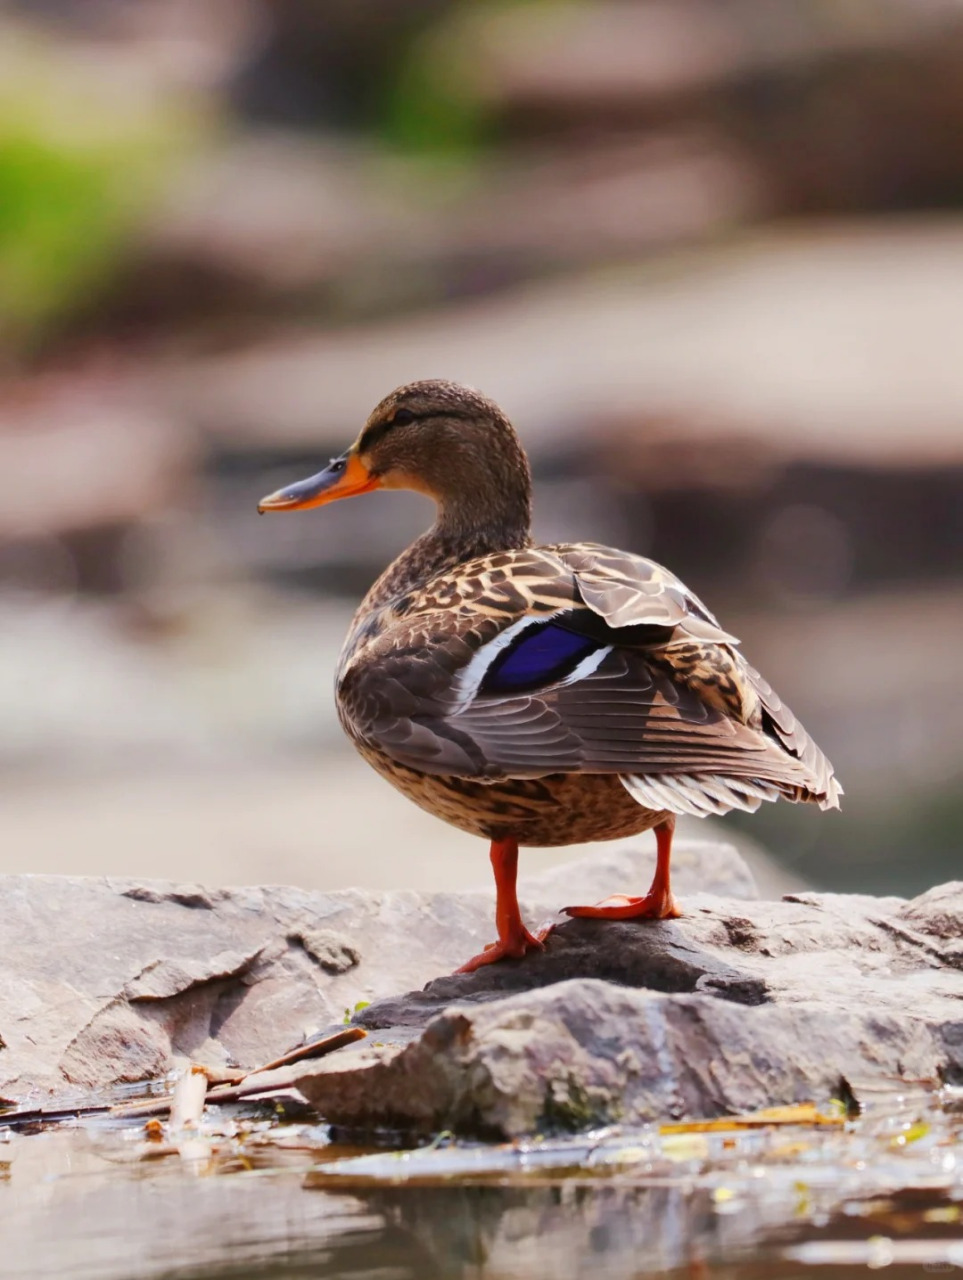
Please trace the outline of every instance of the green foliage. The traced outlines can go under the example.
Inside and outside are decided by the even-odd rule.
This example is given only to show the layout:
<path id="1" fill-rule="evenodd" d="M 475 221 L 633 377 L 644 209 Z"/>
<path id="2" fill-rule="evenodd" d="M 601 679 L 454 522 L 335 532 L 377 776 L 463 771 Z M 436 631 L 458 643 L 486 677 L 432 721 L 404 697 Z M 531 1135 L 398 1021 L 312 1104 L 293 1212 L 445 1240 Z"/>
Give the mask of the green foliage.
<path id="1" fill-rule="evenodd" d="M 371 1002 L 363 1000 L 357 1002 L 352 1009 L 346 1007 L 344 1011 L 343 1022 L 344 1025 L 349 1025 L 353 1017 L 368 1007 Z"/>
<path id="2" fill-rule="evenodd" d="M 94 293 L 123 261 L 185 135 L 186 113 L 163 104 L 156 96 L 110 85 L 110 76 L 99 76 L 97 67 L 73 63 L 67 53 L 35 40 L 9 41 L 0 62 L 0 332 L 6 345 L 21 346 L 41 336 L 47 327 Z"/>
<path id="3" fill-rule="evenodd" d="M 423 35 L 401 60 L 396 78 L 387 90 L 385 108 L 385 133 L 389 142 L 406 150 L 463 154 L 474 151 L 487 139 L 488 111 L 471 76 L 462 38 L 461 23 L 455 23 Z"/>
<path id="4" fill-rule="evenodd" d="M 384 106 L 385 132 L 389 143 L 411 151 L 468 155 L 497 140 L 496 108 L 487 90 L 486 42 L 502 17 L 518 9 L 570 7 L 580 0 L 461 0 L 439 23 L 414 35 L 407 50 L 402 52 L 396 77 L 388 87 Z"/>
<path id="5" fill-rule="evenodd" d="M 109 262 L 116 239 L 123 235 L 125 219 L 112 179 L 110 158 L 75 155 L 27 131 L 18 133 L 7 128 L 0 137 L 0 309 L 4 321 L 19 328 L 41 322 L 72 300 L 84 285 L 95 280 Z"/>

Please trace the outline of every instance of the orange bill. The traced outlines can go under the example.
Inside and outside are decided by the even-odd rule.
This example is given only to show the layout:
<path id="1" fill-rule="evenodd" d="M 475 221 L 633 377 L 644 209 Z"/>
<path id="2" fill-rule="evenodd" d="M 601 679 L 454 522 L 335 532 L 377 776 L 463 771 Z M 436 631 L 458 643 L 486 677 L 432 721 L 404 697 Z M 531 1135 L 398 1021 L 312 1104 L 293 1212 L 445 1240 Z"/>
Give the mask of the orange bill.
<path id="1" fill-rule="evenodd" d="M 380 487 L 380 480 L 371 474 L 355 452 L 349 450 L 344 454 L 332 460 L 326 468 L 315 475 L 278 490 L 264 498 L 258 504 L 258 512 L 304 510 L 322 505 L 328 502 L 361 494 Z"/>

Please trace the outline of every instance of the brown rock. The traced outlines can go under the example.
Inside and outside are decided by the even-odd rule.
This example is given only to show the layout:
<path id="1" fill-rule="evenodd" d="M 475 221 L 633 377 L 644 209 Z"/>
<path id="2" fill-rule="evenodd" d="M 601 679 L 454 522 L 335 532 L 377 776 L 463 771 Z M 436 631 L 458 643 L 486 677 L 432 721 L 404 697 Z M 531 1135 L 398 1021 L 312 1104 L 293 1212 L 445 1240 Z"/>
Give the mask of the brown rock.
<path id="1" fill-rule="evenodd" d="M 377 1002 L 356 1019 L 390 1043 L 345 1059 L 335 1057 L 305 1068 L 296 1084 L 329 1121 L 352 1128 L 442 1129 L 501 1137 L 689 1115 L 713 1115 L 860 1092 L 864 1083 L 889 1078 L 953 1080 L 963 1076 L 963 979 L 953 944 L 944 955 L 932 941 L 963 906 L 963 882 L 934 889 L 911 902 L 851 895 L 799 895 L 777 902 L 738 902 L 700 898 L 682 920 L 654 923 L 571 921 L 554 932 L 543 954 L 462 977 L 439 978 L 421 992 Z"/>
<path id="2" fill-rule="evenodd" d="M 104 1086 L 163 1075 L 178 1057 L 190 1057 L 212 1067 L 259 1065 L 300 1042 L 304 1035 L 336 1023 L 360 1001 L 418 986 L 456 966 L 492 938 L 492 894 L 341 891 L 327 894 L 282 887 L 212 889 L 197 885 L 46 876 L 0 876 L 0 1095 L 11 1097 L 73 1085 Z M 532 920 L 549 917 L 573 897 L 598 897 L 622 885 L 646 882 L 651 870 L 652 852 L 601 849 L 597 858 L 572 865 L 561 879 L 557 873 L 522 883 Z M 684 895 L 706 885 L 733 895 L 753 895 L 753 880 L 733 848 L 710 842 L 679 842 L 677 886 Z"/>
<path id="3" fill-rule="evenodd" d="M 358 1131 L 387 1127 L 423 1133 L 446 1128 L 487 1137 L 574 1130 L 605 1124 L 729 1112 L 860 1092 L 890 1078 L 963 1081 L 963 985 L 958 926 L 963 913 L 963 882 L 940 886 L 913 900 L 805 893 L 774 901 L 753 900 L 748 873 L 732 849 L 708 843 L 682 843 L 678 854 L 678 886 L 687 914 L 673 922 L 568 920 L 552 933 L 543 952 L 464 975 L 441 976 L 491 937 L 490 894 L 310 893 L 284 887 L 224 890 L 48 877 L 5 877 L 0 884 L 0 923 L 6 943 L 0 967 L 0 1093 L 14 1096 L 154 1078 L 185 1057 L 213 1066 L 263 1064 L 300 1041 L 304 1031 L 343 1025 L 345 1010 L 380 994 L 353 1019 L 370 1031 L 368 1040 L 318 1061 L 297 1062 L 264 1079 L 297 1087 L 329 1122 Z M 645 881 L 651 855 L 601 849 L 599 856 L 526 882 L 522 896 L 533 922 L 562 904 Z"/>

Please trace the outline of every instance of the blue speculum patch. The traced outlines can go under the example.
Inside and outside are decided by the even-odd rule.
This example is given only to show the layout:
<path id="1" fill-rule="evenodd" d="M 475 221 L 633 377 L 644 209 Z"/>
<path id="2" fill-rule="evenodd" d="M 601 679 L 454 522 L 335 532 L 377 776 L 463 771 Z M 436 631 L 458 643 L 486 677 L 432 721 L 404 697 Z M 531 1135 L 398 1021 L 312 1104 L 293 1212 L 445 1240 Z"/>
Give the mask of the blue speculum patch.
<path id="1" fill-rule="evenodd" d="M 603 646 L 601 642 L 568 629 L 554 622 L 534 624 L 521 633 L 494 661 L 485 676 L 480 689 L 481 694 L 520 692 L 551 684 L 566 677 L 588 655 Z"/>

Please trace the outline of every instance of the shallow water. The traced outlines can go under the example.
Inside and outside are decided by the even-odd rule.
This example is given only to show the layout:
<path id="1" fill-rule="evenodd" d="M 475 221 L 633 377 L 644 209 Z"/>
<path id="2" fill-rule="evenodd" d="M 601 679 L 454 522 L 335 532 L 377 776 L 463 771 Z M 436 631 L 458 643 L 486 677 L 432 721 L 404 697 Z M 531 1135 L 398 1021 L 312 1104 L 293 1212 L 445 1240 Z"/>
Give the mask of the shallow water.
<path id="1" fill-rule="evenodd" d="M 441 1280 L 664 1276 L 694 1280 L 814 1276 L 851 1277 L 882 1267 L 893 1277 L 963 1272 L 963 1120 L 948 1092 L 922 1089 L 910 1094 L 891 1092 L 854 1122 L 800 1123 L 694 1132 L 657 1126 L 495 1147 L 446 1142 L 415 1151 L 369 1150 L 333 1145 L 325 1128 L 210 1107 L 199 1131 L 171 1135 L 154 1124 L 155 1140 L 146 1139 L 144 1124 L 93 1119 L 23 1131 L 0 1127 L 0 1277 L 23 1280 L 56 1275 L 81 1280 L 225 1277 L 355 1277 L 359 1280 Z"/>

